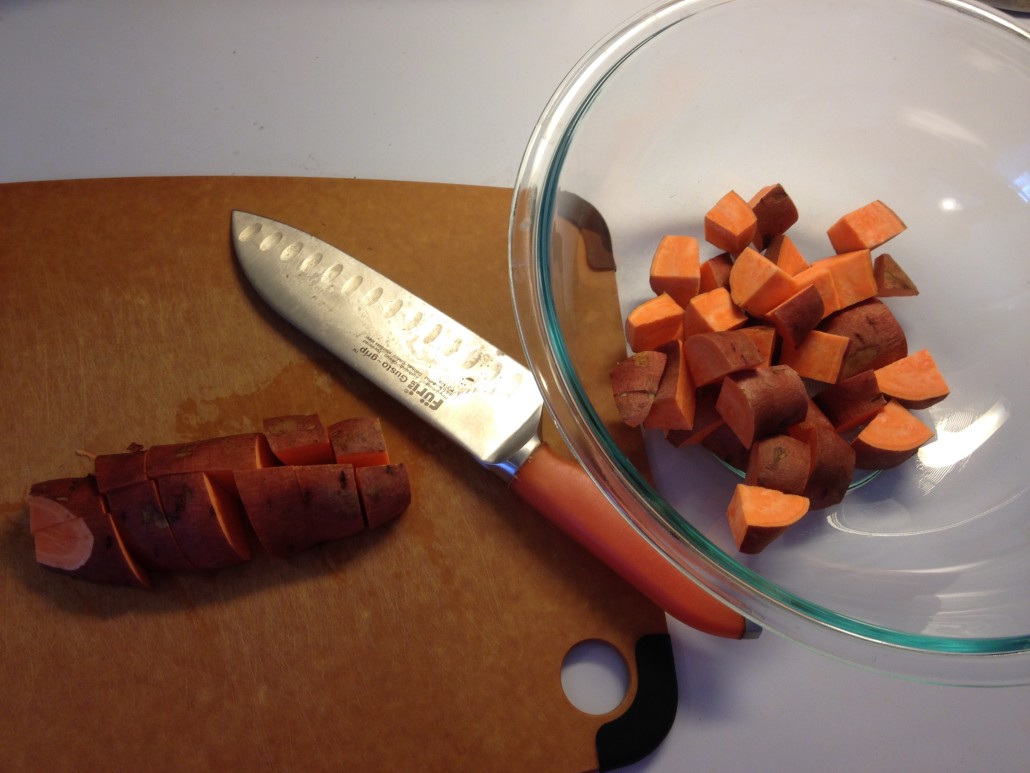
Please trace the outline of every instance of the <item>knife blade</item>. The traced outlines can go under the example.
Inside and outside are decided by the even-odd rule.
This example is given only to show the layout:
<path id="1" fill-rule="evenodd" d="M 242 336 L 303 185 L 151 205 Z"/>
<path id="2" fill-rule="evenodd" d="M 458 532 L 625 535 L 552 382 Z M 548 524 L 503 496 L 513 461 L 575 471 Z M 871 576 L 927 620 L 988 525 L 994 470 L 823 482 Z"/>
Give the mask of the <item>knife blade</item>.
<path id="1" fill-rule="evenodd" d="M 727 638 L 752 638 L 759 629 L 704 590 L 662 556 L 621 515 L 580 466 L 557 455 L 538 435 L 544 401 L 532 375 L 525 367 L 464 326 L 352 256 L 306 232 L 265 217 L 237 210 L 232 213 L 232 243 L 243 273 L 261 298 L 287 321 L 393 397 L 507 482 L 511 490 L 595 555 L 668 614 L 693 628 Z"/>

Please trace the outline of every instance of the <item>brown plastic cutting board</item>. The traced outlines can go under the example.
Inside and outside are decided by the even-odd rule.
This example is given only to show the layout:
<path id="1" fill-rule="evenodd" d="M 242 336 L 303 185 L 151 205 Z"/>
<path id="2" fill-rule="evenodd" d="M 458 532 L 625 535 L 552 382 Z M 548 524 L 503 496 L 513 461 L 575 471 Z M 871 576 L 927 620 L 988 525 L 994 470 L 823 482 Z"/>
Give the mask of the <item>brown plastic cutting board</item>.
<path id="1" fill-rule="evenodd" d="M 31 183 L 0 186 L 0 394 L 4 395 L 0 455 L 0 765 L 5 771 L 120 770 L 585 770 L 597 767 L 596 731 L 630 709 L 638 679 L 632 648 L 643 635 L 666 633 L 664 615 L 507 491 L 505 485 L 388 398 L 283 323 L 245 286 L 230 250 L 230 210 L 251 210 L 308 230 L 374 266 L 522 359 L 508 293 L 506 242 L 510 190 L 392 182 L 267 178 L 174 178 Z M 45 570 L 34 562 L 23 496 L 33 481 L 87 473 L 91 465 L 75 451 L 115 452 L 134 442 L 149 445 L 259 429 L 265 416 L 314 412 L 327 421 L 365 413 L 382 417 L 392 457 L 409 465 L 415 501 L 400 520 L 381 530 L 277 561 L 258 551 L 250 564 L 208 575 L 158 575 L 153 592 L 92 585 Z M 560 663 L 571 645 L 591 637 L 614 643 L 631 665 L 631 694 L 610 716 L 589 716 L 570 706 L 560 685 Z M 599 357 L 617 357 L 621 349 L 615 306 L 610 338 L 598 338 Z"/>

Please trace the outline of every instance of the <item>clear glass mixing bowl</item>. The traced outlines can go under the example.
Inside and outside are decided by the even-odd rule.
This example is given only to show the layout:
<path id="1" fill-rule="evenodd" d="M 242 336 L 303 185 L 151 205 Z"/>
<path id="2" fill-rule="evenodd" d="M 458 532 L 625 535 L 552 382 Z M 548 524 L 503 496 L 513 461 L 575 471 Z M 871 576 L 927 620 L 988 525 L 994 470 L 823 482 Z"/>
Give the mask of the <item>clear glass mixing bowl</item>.
<path id="1" fill-rule="evenodd" d="M 510 230 L 511 281 L 524 347 L 554 420 L 580 462 L 630 522 L 666 557 L 705 588 L 765 627 L 844 661 L 909 678 L 958 684 L 1024 684 L 1030 682 L 1030 509 L 1027 444 L 1030 439 L 1030 351 L 1030 32 L 984 5 L 948 0 L 697 0 L 661 4 L 639 15 L 588 52 L 555 92 L 532 135 L 516 183 Z M 888 299 L 913 348 L 929 348 L 952 386 L 949 398 L 922 413 L 938 436 L 918 457 L 850 492 L 840 506 L 813 512 L 760 555 L 738 554 L 725 523 L 725 505 L 738 478 L 711 455 L 675 448 L 654 433 L 647 433 L 649 475 L 634 467 L 596 411 L 610 399 L 580 327 L 586 311 L 576 293 L 583 272 L 559 237 L 559 225 L 572 222 L 613 258 L 622 313 L 648 296 L 647 268 L 661 234 L 702 234 L 702 215 L 731 188 L 746 198 L 769 183 L 782 183 L 799 208 L 800 219 L 789 233 L 809 258 L 831 254 L 825 230 L 839 215 L 879 197 L 893 207 L 909 226 L 889 247 L 921 289 L 918 297 Z"/>

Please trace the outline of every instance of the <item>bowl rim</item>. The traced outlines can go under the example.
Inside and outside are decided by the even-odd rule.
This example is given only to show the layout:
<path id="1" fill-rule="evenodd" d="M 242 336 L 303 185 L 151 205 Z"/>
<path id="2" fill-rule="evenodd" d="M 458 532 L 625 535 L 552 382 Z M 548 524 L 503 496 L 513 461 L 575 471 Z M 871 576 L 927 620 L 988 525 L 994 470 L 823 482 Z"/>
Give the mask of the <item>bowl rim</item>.
<path id="1" fill-rule="evenodd" d="M 554 91 L 530 137 L 516 177 L 509 221 L 509 275 L 513 304 L 523 349 L 549 412 L 571 452 L 620 513 L 653 548 L 703 588 L 760 625 L 812 649 L 857 666 L 918 681 L 968 685 L 1030 685 L 1030 634 L 999 637 L 947 637 L 911 633 L 863 621 L 807 601 L 767 580 L 709 541 L 672 508 L 618 449 L 573 371 L 554 305 L 549 268 L 551 241 L 550 225 L 555 215 L 560 173 L 575 129 L 610 75 L 649 40 L 694 15 L 739 0 L 666 0 L 638 13 L 588 51 Z M 1030 46 L 1030 31 L 984 4 L 967 0 L 912 0 L 970 16 L 1016 35 Z M 638 500 L 639 512 L 633 512 L 623 503 Z"/>

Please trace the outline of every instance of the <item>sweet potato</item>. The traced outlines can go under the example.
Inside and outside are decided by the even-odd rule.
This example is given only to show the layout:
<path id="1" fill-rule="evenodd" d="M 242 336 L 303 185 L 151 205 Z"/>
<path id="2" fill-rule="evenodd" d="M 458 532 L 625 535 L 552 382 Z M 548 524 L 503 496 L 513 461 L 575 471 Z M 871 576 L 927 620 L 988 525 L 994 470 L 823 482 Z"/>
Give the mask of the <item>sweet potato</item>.
<path id="1" fill-rule="evenodd" d="M 632 427 L 640 426 L 648 415 L 655 400 L 667 360 L 667 355 L 659 351 L 645 351 L 633 354 L 620 362 L 611 370 L 609 375 L 616 407 L 623 422 Z"/>
<path id="2" fill-rule="evenodd" d="M 146 449 L 139 448 L 121 453 L 97 455 L 93 460 L 95 476 L 99 493 L 104 494 L 117 488 L 142 482 L 147 480 L 146 469 Z"/>
<path id="3" fill-rule="evenodd" d="M 663 293 L 641 303 L 630 312 L 625 323 L 626 336 L 630 349 L 635 352 L 655 350 L 664 344 L 683 337 L 683 327 L 684 309 L 667 293 Z"/>
<path id="4" fill-rule="evenodd" d="M 815 264 L 830 271 L 840 308 L 848 307 L 877 295 L 877 285 L 873 270 L 871 254 L 868 249 L 858 249 L 821 259 Z"/>
<path id="5" fill-rule="evenodd" d="M 114 521 L 106 509 L 93 476 L 66 478 L 40 482 L 32 486 L 26 501 L 29 511 L 30 526 L 35 523 L 33 535 L 37 563 L 74 577 L 95 582 L 126 585 L 145 588 L 150 587 L 149 576 L 128 551 Z"/>
<path id="6" fill-rule="evenodd" d="M 773 365 L 776 357 L 778 339 L 776 329 L 770 325 L 754 324 L 739 328 L 740 331 L 749 337 L 762 357 L 760 364 L 765 365 Z"/>
<path id="7" fill-rule="evenodd" d="M 322 465 L 292 467 L 297 483 L 305 515 L 305 527 L 312 544 L 343 539 L 363 531 L 365 524 L 359 495 L 355 468 L 349 464 L 328 464 Z"/>
<path id="8" fill-rule="evenodd" d="M 725 422 L 721 422 L 700 440 L 700 445 L 721 460 L 738 470 L 744 470 L 747 465 L 749 451 Z"/>
<path id="9" fill-rule="evenodd" d="M 654 395 L 654 399 L 643 423 L 644 427 L 664 430 L 681 429 L 689 430 L 693 426 L 696 403 L 696 389 L 684 357 L 682 341 L 676 341 L 664 346 L 660 352 L 666 356 L 666 364 Z"/>
<path id="10" fill-rule="evenodd" d="M 194 442 L 151 446 L 146 453 L 146 466 L 147 476 L 152 479 L 172 474 L 191 472 L 203 472 L 209 475 L 214 482 L 236 495 L 233 471 L 273 466 L 278 464 L 263 434 L 256 433 L 243 433 L 235 435 L 204 439 Z"/>
<path id="11" fill-rule="evenodd" d="M 683 346 L 683 353 L 694 385 L 700 387 L 715 383 L 730 373 L 756 367 L 764 362 L 764 358 L 755 345 L 750 335 L 740 330 L 696 334 L 686 339 Z"/>
<path id="12" fill-rule="evenodd" d="M 786 434 L 779 434 L 756 441 L 749 450 L 746 465 L 745 484 L 774 489 L 789 494 L 804 495 L 810 473 L 811 451 L 808 443 Z"/>
<path id="13" fill-rule="evenodd" d="M 316 543 L 307 526 L 307 513 L 299 482 L 293 468 L 284 466 L 235 471 L 234 475 L 243 509 L 257 539 L 266 552 L 277 558 L 285 558 L 312 547 Z"/>
<path id="14" fill-rule="evenodd" d="M 886 402 L 878 385 L 874 371 L 863 371 L 855 375 L 827 387 L 813 398 L 816 403 L 838 432 L 848 431 L 866 423 L 882 410 Z"/>
<path id="15" fill-rule="evenodd" d="M 880 299 L 872 298 L 841 310 L 820 323 L 819 330 L 848 338 L 849 342 L 837 380 L 843 380 L 864 370 L 874 370 L 906 356 L 908 352 L 907 341 L 904 331 L 888 307 Z"/>
<path id="16" fill-rule="evenodd" d="M 821 261 L 817 261 L 809 267 L 792 276 L 798 287 L 813 286 L 819 293 L 823 303 L 823 314 L 825 318 L 843 307 L 839 297 L 832 273 L 824 266 L 820 265 Z"/>
<path id="17" fill-rule="evenodd" d="M 775 264 L 788 275 L 795 276 L 802 271 L 810 267 L 810 265 L 792 239 L 787 234 L 779 234 L 771 238 L 764 250 L 765 257 Z"/>
<path id="18" fill-rule="evenodd" d="M 918 295 L 919 291 L 915 283 L 889 253 L 882 253 L 875 258 L 873 262 L 874 277 L 877 287 L 877 297 L 901 297 Z"/>
<path id="19" fill-rule="evenodd" d="M 862 469 L 889 469 L 899 465 L 914 455 L 919 448 L 934 437 L 934 431 L 896 400 L 890 400 L 879 414 L 873 418 L 851 443 L 856 455 L 856 466 Z"/>
<path id="20" fill-rule="evenodd" d="M 823 509 L 840 503 L 846 494 L 854 475 L 856 454 L 854 450 L 845 439 L 830 426 L 823 425 L 817 421 L 809 424 L 804 430 L 796 427 L 789 430 L 789 434 L 806 442 L 810 450 L 810 470 L 804 494 L 809 500 L 811 509 Z"/>
<path id="21" fill-rule="evenodd" d="M 806 336 L 820 323 L 824 315 L 822 296 L 814 286 L 806 286 L 775 307 L 763 316 L 764 320 L 771 323 L 782 340 L 794 348 L 798 347 Z"/>
<path id="22" fill-rule="evenodd" d="M 748 321 L 747 315 L 739 309 L 733 301 L 727 288 L 718 287 L 697 295 L 684 307 L 682 337 L 686 339 L 695 334 L 737 329 L 745 325 Z"/>
<path id="23" fill-rule="evenodd" d="M 167 571 L 189 571 L 197 568 L 190 561 L 177 542 L 164 512 L 156 483 L 148 478 L 139 482 L 111 490 L 105 496 L 111 514 L 119 528 L 128 551 L 148 570 Z"/>
<path id="24" fill-rule="evenodd" d="M 700 280 L 700 255 L 698 240 L 692 236 L 671 234 L 663 237 L 652 258 L 649 275 L 650 286 L 657 296 L 666 293 L 682 307 L 694 296 L 699 292 Z"/>
<path id="25" fill-rule="evenodd" d="M 334 462 L 334 456 L 328 433 L 317 413 L 304 415 L 288 415 L 263 419 L 263 431 L 273 455 L 284 465 L 299 465 L 326 464 Z"/>
<path id="26" fill-rule="evenodd" d="M 798 346 L 791 346 L 787 341 L 781 344 L 780 363 L 790 366 L 802 377 L 825 383 L 833 383 L 838 380 L 845 355 L 850 344 L 850 340 L 843 336 L 821 331 L 817 328 L 811 331 Z"/>
<path id="27" fill-rule="evenodd" d="M 327 428 L 336 464 L 350 464 L 355 467 L 388 464 L 390 459 L 381 422 L 377 417 L 353 417 L 332 424 Z"/>
<path id="28" fill-rule="evenodd" d="M 923 409 L 935 404 L 945 398 L 949 393 L 949 387 L 929 351 L 922 349 L 882 367 L 876 369 L 874 373 L 879 390 L 886 396 L 893 398 L 906 407 L 912 409 Z"/>
<path id="29" fill-rule="evenodd" d="M 726 252 L 722 252 L 701 262 L 699 270 L 699 292 L 703 293 L 721 287 L 728 287 L 729 281 L 729 276 L 733 261 L 732 256 Z"/>
<path id="30" fill-rule="evenodd" d="M 798 221 L 799 215 L 796 205 L 780 183 L 764 186 L 747 201 L 756 218 L 756 230 L 752 241 L 756 249 L 763 250 L 770 242 L 772 238 L 783 234 Z"/>
<path id="31" fill-rule="evenodd" d="M 389 464 L 356 468 L 355 472 L 365 520 L 369 529 L 374 529 L 397 517 L 406 510 L 411 500 L 410 484 L 406 466 L 402 464 Z"/>
<path id="32" fill-rule="evenodd" d="M 736 191 L 728 191 L 704 216 L 704 239 L 719 249 L 735 255 L 739 254 L 754 238 L 757 228 L 757 218 L 748 203 Z"/>
<path id="33" fill-rule="evenodd" d="M 807 411 L 808 397 L 804 384 L 793 369 L 783 364 L 730 373 L 723 379 L 715 409 L 745 447 L 750 447 L 756 440 L 784 431 L 786 427 L 801 420 Z"/>
<path id="34" fill-rule="evenodd" d="M 740 552 L 747 554 L 759 553 L 788 528 L 799 521 L 809 511 L 809 502 L 805 497 L 747 484 L 737 484 L 727 510 L 727 516 L 731 532 Z"/>
<path id="35" fill-rule="evenodd" d="M 730 295 L 734 303 L 750 316 L 761 317 L 792 296 L 801 288 L 792 277 L 760 253 L 747 246 L 735 259 L 730 276 Z"/>
<path id="36" fill-rule="evenodd" d="M 665 432 L 665 437 L 668 442 L 675 447 L 681 447 L 700 444 L 707 436 L 718 429 L 724 422 L 715 409 L 719 391 L 719 384 L 698 388 L 695 394 L 695 406 L 693 426 L 688 430 L 669 430 Z"/>
<path id="37" fill-rule="evenodd" d="M 827 234 L 834 249 L 838 253 L 862 249 L 874 249 L 904 231 L 906 227 L 900 218 L 885 204 L 878 199 L 864 206 L 845 214 L 828 229 Z"/>
<path id="38" fill-rule="evenodd" d="M 235 492 L 225 491 L 209 473 L 194 471 L 161 475 L 156 481 L 163 511 L 177 543 L 192 565 L 199 570 L 212 570 L 235 565 L 250 559 L 251 552 L 244 529 L 239 502 Z"/>

